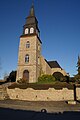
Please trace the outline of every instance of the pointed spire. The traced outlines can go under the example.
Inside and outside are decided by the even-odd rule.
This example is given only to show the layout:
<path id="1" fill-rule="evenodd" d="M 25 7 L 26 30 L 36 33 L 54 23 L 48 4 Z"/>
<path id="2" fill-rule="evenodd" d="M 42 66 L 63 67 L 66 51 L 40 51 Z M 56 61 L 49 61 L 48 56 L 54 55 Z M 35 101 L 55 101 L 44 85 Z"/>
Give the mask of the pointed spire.
<path id="1" fill-rule="evenodd" d="M 32 16 L 35 16 L 34 4 L 34 0 L 32 0 L 32 5 L 30 10 L 30 14 L 28 15 Z"/>

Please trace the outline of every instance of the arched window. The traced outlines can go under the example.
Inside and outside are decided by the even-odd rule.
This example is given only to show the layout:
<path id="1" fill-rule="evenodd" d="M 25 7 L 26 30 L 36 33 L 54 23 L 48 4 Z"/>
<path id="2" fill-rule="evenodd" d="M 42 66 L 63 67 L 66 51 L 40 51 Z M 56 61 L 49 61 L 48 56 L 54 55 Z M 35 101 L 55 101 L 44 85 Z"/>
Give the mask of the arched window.
<path id="1" fill-rule="evenodd" d="M 29 63 L 29 56 L 28 53 L 25 57 L 25 63 Z"/>
<path id="2" fill-rule="evenodd" d="M 26 46 L 26 48 L 30 48 L 30 43 L 31 42 L 27 41 Z"/>
<path id="3" fill-rule="evenodd" d="M 29 30 L 27 27 L 25 30 L 25 34 L 28 34 Z"/>
<path id="4" fill-rule="evenodd" d="M 30 28 L 30 33 L 34 33 L 34 28 L 32 28 L 34 27 Z"/>

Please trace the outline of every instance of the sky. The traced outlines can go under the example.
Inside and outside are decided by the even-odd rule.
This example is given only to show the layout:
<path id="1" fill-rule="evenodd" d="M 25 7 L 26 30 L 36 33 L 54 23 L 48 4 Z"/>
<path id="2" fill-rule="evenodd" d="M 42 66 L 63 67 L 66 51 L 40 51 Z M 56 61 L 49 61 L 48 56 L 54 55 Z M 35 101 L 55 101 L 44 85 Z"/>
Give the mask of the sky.
<path id="1" fill-rule="evenodd" d="M 40 38 L 42 42 L 42 55 L 48 60 L 57 60 L 61 67 L 68 73 L 72 76 L 76 74 L 77 74 L 77 67 L 76 67 L 78 59 L 78 55 L 80 54 L 80 0 L 34 0 L 35 12 L 37 18 L 39 23 L 40 34 Z M 17 70 L 18 56 L 18 51 L 20 39 L 21 34 L 22 35 L 23 29 L 23 25 L 24 25 L 26 20 L 25 18 L 29 15 L 29 11 L 32 3 L 32 0 L 0 0 L 0 80 L 1 78 L 2 80 L 6 73 L 7 75 L 13 70 Z"/>

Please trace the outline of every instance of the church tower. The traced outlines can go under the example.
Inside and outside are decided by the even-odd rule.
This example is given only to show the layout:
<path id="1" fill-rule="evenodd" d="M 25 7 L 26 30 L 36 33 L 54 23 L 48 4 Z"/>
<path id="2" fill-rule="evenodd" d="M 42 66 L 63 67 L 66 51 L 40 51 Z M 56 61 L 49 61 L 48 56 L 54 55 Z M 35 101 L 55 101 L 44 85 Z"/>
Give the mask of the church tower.
<path id="1" fill-rule="evenodd" d="M 38 27 L 38 23 L 37 19 L 35 15 L 34 5 L 32 4 L 29 14 L 30 15 L 26 18 L 26 22 L 24 26 L 23 27 L 23 33 L 20 37 L 19 51 L 18 56 L 18 61 L 17 74 L 16 81 L 22 79 L 26 80 L 28 83 L 32 83 L 37 82 L 38 78 L 40 75 L 40 68 L 41 64 L 40 60 L 41 56 L 41 45 L 42 43 L 40 39 L 40 32 Z"/>

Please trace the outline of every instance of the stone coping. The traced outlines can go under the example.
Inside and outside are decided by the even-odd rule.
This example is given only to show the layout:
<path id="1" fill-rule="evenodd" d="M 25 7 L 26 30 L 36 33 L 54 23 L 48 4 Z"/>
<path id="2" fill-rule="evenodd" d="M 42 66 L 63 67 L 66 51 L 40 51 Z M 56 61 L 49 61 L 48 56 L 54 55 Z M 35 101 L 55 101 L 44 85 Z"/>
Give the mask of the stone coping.
<path id="1" fill-rule="evenodd" d="M 76 103 L 78 102 L 74 100 L 70 100 L 66 102 L 69 104 L 74 105 L 78 104 Z"/>

